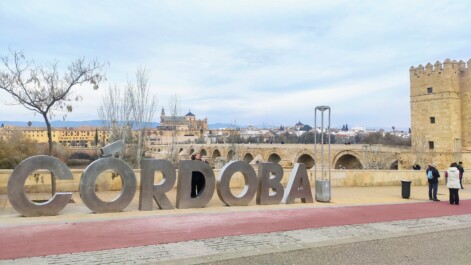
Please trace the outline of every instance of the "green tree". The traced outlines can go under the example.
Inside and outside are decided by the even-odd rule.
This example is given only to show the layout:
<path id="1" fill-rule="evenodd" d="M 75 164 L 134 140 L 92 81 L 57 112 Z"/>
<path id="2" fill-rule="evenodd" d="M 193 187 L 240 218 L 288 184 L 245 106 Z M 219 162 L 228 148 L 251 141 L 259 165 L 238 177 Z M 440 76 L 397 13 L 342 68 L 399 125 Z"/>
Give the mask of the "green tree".
<path id="1" fill-rule="evenodd" d="M 99 139 L 98 134 L 98 129 L 96 128 L 94 140 L 95 144 L 95 146 L 98 146 Z"/>
<path id="2" fill-rule="evenodd" d="M 18 165 L 22 161 L 27 158 L 36 154 L 38 150 L 36 142 L 33 141 L 23 136 L 21 132 L 14 130 L 8 140 L 0 140 L 0 169 L 12 169 Z"/>

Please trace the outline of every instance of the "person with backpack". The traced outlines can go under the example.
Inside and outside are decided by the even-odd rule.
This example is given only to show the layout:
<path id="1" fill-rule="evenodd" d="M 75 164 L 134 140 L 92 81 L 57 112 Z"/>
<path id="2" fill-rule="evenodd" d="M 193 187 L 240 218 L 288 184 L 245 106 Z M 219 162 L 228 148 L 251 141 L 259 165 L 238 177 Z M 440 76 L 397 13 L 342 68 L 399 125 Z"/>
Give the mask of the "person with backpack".
<path id="1" fill-rule="evenodd" d="M 430 164 L 426 170 L 427 179 L 429 184 L 429 200 L 437 201 L 441 201 L 437 199 L 438 182 L 438 178 L 440 177 L 439 171 L 436 168 L 436 164 L 432 162 L 431 166 Z"/>

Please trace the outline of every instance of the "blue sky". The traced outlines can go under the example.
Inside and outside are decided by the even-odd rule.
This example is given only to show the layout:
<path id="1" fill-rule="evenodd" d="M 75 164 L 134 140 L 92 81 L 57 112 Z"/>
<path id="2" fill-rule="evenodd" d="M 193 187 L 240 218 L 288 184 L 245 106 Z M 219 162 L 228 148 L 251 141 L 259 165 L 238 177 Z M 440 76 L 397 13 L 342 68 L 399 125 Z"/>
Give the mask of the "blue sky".
<path id="1" fill-rule="evenodd" d="M 468 61 L 471 57 L 471 2 L 467 1 L 218 1 L 29 1 L 0 1 L 0 55 L 6 55 L 9 48 L 23 51 L 28 58 L 44 64 L 57 60 L 63 68 L 74 59 L 82 57 L 110 62 L 105 69 L 107 78 L 98 91 L 82 86 L 76 90 L 84 99 L 74 105 L 74 111 L 67 116 L 67 120 L 84 120 L 97 119 L 97 108 L 107 87 L 116 84 L 121 87 L 128 79 L 133 79 L 137 67 L 147 67 L 151 73 L 150 85 L 159 100 L 155 121 L 162 106 L 168 109 L 170 97 L 175 94 L 180 98 L 183 115 L 190 109 L 199 118 L 207 117 L 209 123 L 234 122 L 240 125 L 260 124 L 293 125 L 299 121 L 313 125 L 315 106 L 328 105 L 332 110 L 332 127 L 345 125 L 367 127 L 410 128 L 409 85 L 409 67 L 447 59 Z M 22 107 L 8 105 L 8 96 L 0 92 L 0 120 L 42 120 Z"/>

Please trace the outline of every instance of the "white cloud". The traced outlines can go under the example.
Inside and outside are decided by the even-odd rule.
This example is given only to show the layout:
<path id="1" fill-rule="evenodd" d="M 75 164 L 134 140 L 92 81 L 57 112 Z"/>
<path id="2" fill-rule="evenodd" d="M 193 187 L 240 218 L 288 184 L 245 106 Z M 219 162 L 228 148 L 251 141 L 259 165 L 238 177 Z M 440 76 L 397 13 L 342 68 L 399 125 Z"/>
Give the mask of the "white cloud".
<path id="1" fill-rule="evenodd" d="M 98 91 L 79 89 L 84 101 L 75 104 L 74 112 L 68 115 L 69 120 L 97 119 L 96 109 L 107 86 L 114 83 L 121 85 L 128 79 L 132 79 L 138 66 L 148 67 L 152 74 L 150 84 L 159 98 L 159 105 L 167 107 L 170 96 L 176 94 L 180 96 L 183 113 L 190 109 L 199 117 L 208 117 L 209 122 L 229 122 L 237 119 L 239 124 L 272 123 L 289 125 L 301 120 L 309 125 L 313 121 L 313 106 L 326 104 L 332 106 L 333 120 L 339 124 L 351 123 L 366 126 L 383 126 L 410 127 L 408 67 L 447 58 L 467 61 L 470 57 L 471 32 L 465 30 L 471 21 L 471 4 L 464 1 L 286 1 L 112 1 L 84 1 L 79 2 L 63 1 L 20 1 L 0 2 L 0 54 L 5 54 L 8 48 L 23 50 L 28 57 L 42 63 L 58 59 L 63 66 L 77 57 L 98 58 L 111 62 L 106 71 L 108 80 Z M 0 104 L 3 119 L 31 120 L 39 117 L 32 117 L 30 111 Z"/>

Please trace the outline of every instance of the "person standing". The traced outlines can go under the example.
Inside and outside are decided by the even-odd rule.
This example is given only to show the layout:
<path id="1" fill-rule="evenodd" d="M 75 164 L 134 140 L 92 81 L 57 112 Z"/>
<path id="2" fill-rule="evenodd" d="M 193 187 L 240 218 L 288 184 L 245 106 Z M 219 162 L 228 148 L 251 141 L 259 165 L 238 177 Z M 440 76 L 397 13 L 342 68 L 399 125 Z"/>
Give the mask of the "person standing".
<path id="1" fill-rule="evenodd" d="M 435 163 L 431 163 L 426 170 L 426 172 L 427 176 L 430 170 L 433 178 L 428 178 L 429 188 L 429 199 L 435 201 L 441 201 L 437 199 L 438 182 L 438 178 L 441 176 L 436 168 L 436 164 Z"/>
<path id="2" fill-rule="evenodd" d="M 462 184 L 462 180 L 464 172 L 463 164 L 462 161 L 459 161 L 458 165 L 458 169 L 460 173 L 459 177 L 460 185 L 461 189 L 464 189 Z"/>
<path id="3" fill-rule="evenodd" d="M 205 186 L 205 179 L 203 173 L 202 173 L 198 171 L 193 171 L 192 173 L 191 186 L 191 198 L 195 198 L 200 195 L 203 191 Z M 191 156 L 192 161 L 193 160 L 202 161 L 201 159 L 201 155 L 199 153 L 195 153 L 197 154 Z"/>
<path id="4" fill-rule="evenodd" d="M 460 205 L 459 204 L 459 196 L 460 182 L 459 180 L 460 172 L 458 168 L 458 164 L 455 162 L 453 162 L 448 169 L 445 174 L 445 175 L 447 182 L 447 186 L 449 189 L 449 198 L 450 204 Z"/>
<path id="5" fill-rule="evenodd" d="M 413 168 L 412 166 L 413 170 L 421 170 L 421 166 L 417 163 L 414 163 Z"/>

